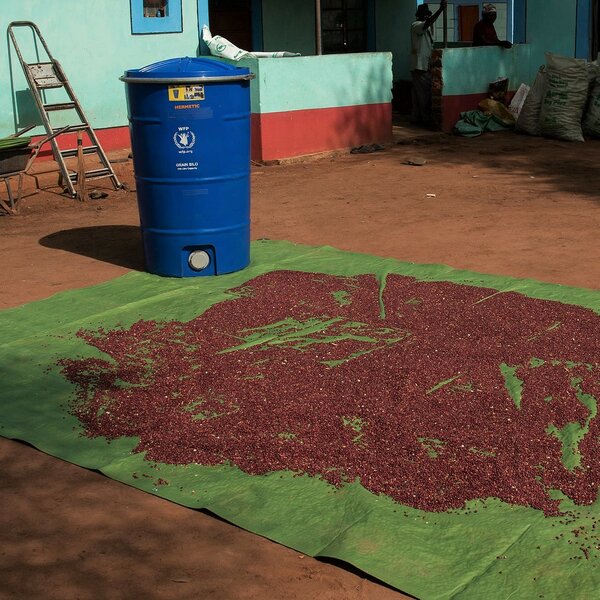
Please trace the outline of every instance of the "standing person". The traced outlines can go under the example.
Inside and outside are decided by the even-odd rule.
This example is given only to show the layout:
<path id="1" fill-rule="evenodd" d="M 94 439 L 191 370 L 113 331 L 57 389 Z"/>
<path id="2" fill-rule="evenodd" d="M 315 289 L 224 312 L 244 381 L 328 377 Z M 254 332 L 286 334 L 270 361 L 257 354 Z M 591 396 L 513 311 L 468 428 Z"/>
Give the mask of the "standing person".
<path id="1" fill-rule="evenodd" d="M 487 4 L 483 6 L 481 20 L 474 26 L 473 33 L 473 46 L 499 46 L 503 48 L 511 48 L 513 44 L 509 41 L 505 41 L 499 40 L 495 28 L 494 23 L 497 17 L 496 7 L 492 4 Z"/>
<path id="2" fill-rule="evenodd" d="M 410 66 L 412 81 L 412 116 L 411 121 L 429 126 L 431 122 L 431 83 L 430 62 L 435 36 L 433 25 L 447 6 L 447 0 L 440 0 L 440 8 L 433 15 L 427 3 L 419 5 L 416 12 L 416 21 L 411 24 L 411 62 Z"/>

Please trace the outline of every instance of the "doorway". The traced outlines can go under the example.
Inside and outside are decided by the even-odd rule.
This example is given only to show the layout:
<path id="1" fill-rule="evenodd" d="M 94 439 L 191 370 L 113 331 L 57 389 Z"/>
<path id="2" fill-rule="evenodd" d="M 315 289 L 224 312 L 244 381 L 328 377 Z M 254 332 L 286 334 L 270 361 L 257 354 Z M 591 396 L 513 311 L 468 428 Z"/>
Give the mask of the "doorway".
<path id="1" fill-rule="evenodd" d="M 473 42 L 473 29 L 475 25 L 479 20 L 479 5 L 462 5 L 457 6 L 458 12 L 458 29 L 459 41 L 466 42 Z"/>
<path id="2" fill-rule="evenodd" d="M 253 50 L 252 21 L 252 0 L 209 0 L 209 18 L 211 33 L 214 35 L 219 35 L 223 37 L 240 48 L 246 50 Z"/>

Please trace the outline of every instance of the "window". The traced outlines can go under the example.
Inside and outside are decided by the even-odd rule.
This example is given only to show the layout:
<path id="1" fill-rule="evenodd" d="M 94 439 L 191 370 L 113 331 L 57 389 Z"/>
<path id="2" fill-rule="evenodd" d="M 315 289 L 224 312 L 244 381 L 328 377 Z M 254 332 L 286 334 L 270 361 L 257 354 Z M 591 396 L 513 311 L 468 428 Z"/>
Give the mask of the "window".
<path id="1" fill-rule="evenodd" d="M 473 25 L 481 18 L 483 6 L 488 2 L 484 0 L 448 0 L 447 17 L 448 27 L 447 32 L 448 42 L 471 42 Z M 514 0 L 496 0 L 492 2 L 497 8 L 497 18 L 494 24 L 499 39 L 512 39 L 512 26 L 513 12 L 512 7 Z M 435 23 L 436 41 L 440 43 L 443 39 L 443 19 L 439 18 Z M 439 2 L 428 2 L 430 10 L 434 13 L 440 7 Z"/>
<path id="2" fill-rule="evenodd" d="M 182 0 L 130 0 L 131 12 L 131 20 L 132 34 L 172 33 L 173 32 L 182 32 Z"/>
<path id="3" fill-rule="evenodd" d="M 450 0 L 447 6 L 447 36 L 448 42 L 454 42 L 457 37 L 455 31 L 456 27 L 455 10 L 457 3 Z M 434 26 L 435 30 L 435 40 L 438 42 L 442 42 L 444 34 L 443 29 L 443 18 L 439 17 Z M 436 3 L 429 2 L 429 9 L 434 13 L 439 9 L 440 5 Z"/>
<path id="4" fill-rule="evenodd" d="M 322 0 L 321 5 L 322 44 L 324 54 L 362 52 L 367 49 L 367 21 L 366 0 Z"/>
<path id="5" fill-rule="evenodd" d="M 143 0 L 143 14 L 144 18 L 163 18 L 168 17 L 168 0 Z"/>

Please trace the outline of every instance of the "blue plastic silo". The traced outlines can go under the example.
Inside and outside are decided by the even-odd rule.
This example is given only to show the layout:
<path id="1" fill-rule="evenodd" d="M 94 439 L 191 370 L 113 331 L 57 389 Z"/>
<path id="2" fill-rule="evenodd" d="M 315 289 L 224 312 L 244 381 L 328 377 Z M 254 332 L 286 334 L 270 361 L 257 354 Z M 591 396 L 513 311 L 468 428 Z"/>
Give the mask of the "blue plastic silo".
<path id="1" fill-rule="evenodd" d="M 255 76 L 246 68 L 239 68 L 213 59 L 184 57 L 166 60 L 138 69 L 128 70 L 122 78 L 126 85 L 134 168 L 146 266 L 148 271 L 159 275 L 181 277 L 224 274 L 242 269 L 248 265 L 250 258 L 250 81 Z"/>

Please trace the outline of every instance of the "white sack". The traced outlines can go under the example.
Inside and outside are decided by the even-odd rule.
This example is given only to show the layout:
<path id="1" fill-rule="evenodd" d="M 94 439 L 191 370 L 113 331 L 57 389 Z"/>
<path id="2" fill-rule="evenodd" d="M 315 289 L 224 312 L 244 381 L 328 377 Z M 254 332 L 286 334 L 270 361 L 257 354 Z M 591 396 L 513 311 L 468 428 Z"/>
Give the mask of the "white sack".
<path id="1" fill-rule="evenodd" d="M 284 51 L 270 52 L 250 52 L 239 48 L 228 40 L 218 35 L 212 36 L 208 26 L 204 25 L 202 29 L 202 39 L 208 47 L 212 55 L 236 61 L 246 58 L 275 58 L 299 56 L 301 54 Z"/>
<path id="2" fill-rule="evenodd" d="M 513 116 L 516 122 L 520 114 L 525 101 L 529 93 L 531 88 L 527 84 L 522 83 L 517 90 L 510 103 L 508 109 Z"/>
<path id="3" fill-rule="evenodd" d="M 225 58 L 236 61 L 238 61 L 248 55 L 248 52 L 239 48 L 221 36 L 212 36 L 207 24 L 202 27 L 202 40 L 205 42 L 213 56 Z"/>
<path id="4" fill-rule="evenodd" d="M 542 103 L 546 91 L 547 81 L 546 66 L 541 66 L 536 76 L 536 78 L 525 99 L 516 123 L 516 130 L 531 135 L 537 136 L 541 135 L 541 130 L 539 121 Z"/>

